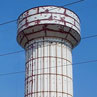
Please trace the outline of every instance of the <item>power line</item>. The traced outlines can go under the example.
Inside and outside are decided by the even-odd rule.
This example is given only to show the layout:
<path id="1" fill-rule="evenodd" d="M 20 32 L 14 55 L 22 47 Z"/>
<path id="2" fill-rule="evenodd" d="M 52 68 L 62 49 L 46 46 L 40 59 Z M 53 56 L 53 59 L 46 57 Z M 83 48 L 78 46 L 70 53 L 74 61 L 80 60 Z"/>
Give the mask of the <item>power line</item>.
<path id="1" fill-rule="evenodd" d="M 97 37 L 97 34 L 94 35 L 83 37 L 81 39 L 85 40 L 83 39 L 93 38 Z"/>
<path id="2" fill-rule="evenodd" d="M 82 64 L 93 63 L 97 62 L 97 58 L 96 60 L 91 60 L 79 62 L 72 64 L 63 65 L 57 66 L 58 67 L 65 66 L 70 66 L 70 65 L 74 66 Z M 23 73 L 25 73 L 25 71 L 18 71 L 16 72 L 5 73 L 1 73 L 0 76 L 5 76 L 18 74 Z M 45 69 L 52 68 L 56 68 L 57 67 L 56 66 L 52 67 L 50 67 L 38 69 L 34 70 L 33 71 Z M 28 70 L 31 71 L 32 71 L 32 70 Z"/>
<path id="3" fill-rule="evenodd" d="M 63 5 L 63 7 L 68 6 L 79 3 L 84 1 L 86 0 L 80 0 L 78 1 L 72 2 L 68 4 Z"/>
<path id="4" fill-rule="evenodd" d="M 18 50 L 20 51 L 16 51 L 3 54 L 0 54 L 0 57 L 3 56 L 11 55 L 14 54 L 23 52 L 25 50 Z"/>
<path id="5" fill-rule="evenodd" d="M 0 74 L 0 76 L 4 76 L 17 74 L 24 73 L 26 71 L 18 71 L 20 72 L 16 72 L 4 73 Z"/>
<path id="6" fill-rule="evenodd" d="M 62 7 L 68 6 L 79 3 L 84 1 L 86 0 L 81 0 L 73 2 L 63 5 Z M 17 21 L 17 19 L 13 19 L 15 20 L 11 20 L 6 22 L 0 23 L 0 26 L 7 24 L 12 23 Z M 52 10 L 57 9 L 55 8 L 51 8 L 53 9 L 49 9 Z"/>
<path id="7" fill-rule="evenodd" d="M 0 57 L 5 56 L 6 56 L 19 53 L 23 52 L 25 50 L 18 50 L 20 51 L 9 52 L 4 54 L 0 54 Z M 93 35 L 80 38 L 83 40 L 91 38 L 93 38 L 97 37 L 97 34 Z"/>
<path id="8" fill-rule="evenodd" d="M 80 0 L 78 1 L 72 2 L 64 5 L 60 7 L 62 7 L 69 6 L 75 4 L 85 1 L 86 0 Z M 58 8 L 51 8 L 53 9 L 49 9 L 49 11 L 50 11 Z"/>
<path id="9" fill-rule="evenodd" d="M 0 23 L 0 26 L 7 24 L 14 22 L 18 21 L 17 20 L 17 19 L 9 21 L 2 23 Z"/>

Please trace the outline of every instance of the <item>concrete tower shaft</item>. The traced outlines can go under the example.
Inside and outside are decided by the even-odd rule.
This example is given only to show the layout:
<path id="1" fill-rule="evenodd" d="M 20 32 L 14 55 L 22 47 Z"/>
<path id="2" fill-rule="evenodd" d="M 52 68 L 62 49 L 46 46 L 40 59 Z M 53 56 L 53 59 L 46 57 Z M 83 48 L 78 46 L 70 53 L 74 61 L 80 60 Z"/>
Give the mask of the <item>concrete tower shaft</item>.
<path id="1" fill-rule="evenodd" d="M 18 19 L 18 31 L 17 40 L 20 45 L 26 50 L 26 69 L 25 88 L 25 97 L 73 97 L 72 69 L 72 50 L 80 41 L 80 24 L 78 16 L 73 12 L 67 9 L 60 7 L 50 6 L 47 6 L 43 7 L 39 7 L 30 9 L 26 11 L 22 14 L 20 16 Z"/>

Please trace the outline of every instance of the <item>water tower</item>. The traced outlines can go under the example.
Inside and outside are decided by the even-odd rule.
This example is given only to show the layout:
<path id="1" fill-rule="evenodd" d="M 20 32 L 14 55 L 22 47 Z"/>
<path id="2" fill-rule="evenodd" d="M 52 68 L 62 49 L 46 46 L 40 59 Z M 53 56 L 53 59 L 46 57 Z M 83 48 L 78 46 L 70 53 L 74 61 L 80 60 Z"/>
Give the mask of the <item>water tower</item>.
<path id="1" fill-rule="evenodd" d="M 72 11 L 68 9 L 60 7 L 52 6 L 45 6 L 41 7 L 38 7 L 30 9 L 21 14 L 18 19 L 18 29 L 17 40 L 20 45 L 25 49 L 26 53 L 26 65 L 25 88 L 25 97 L 73 97 L 73 91 L 72 72 L 72 49 L 76 46 L 77 46 L 80 41 L 81 38 L 80 33 L 80 22 L 78 16 Z"/>

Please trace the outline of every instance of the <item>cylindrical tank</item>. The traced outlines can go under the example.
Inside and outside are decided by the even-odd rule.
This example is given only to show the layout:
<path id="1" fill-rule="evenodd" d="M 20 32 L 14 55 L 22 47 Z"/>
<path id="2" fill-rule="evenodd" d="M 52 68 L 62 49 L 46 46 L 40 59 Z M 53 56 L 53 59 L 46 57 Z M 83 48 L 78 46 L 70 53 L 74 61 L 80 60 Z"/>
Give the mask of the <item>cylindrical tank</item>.
<path id="1" fill-rule="evenodd" d="M 52 6 L 46 6 L 42 7 L 38 7 L 30 9 L 21 14 L 18 19 L 18 29 L 17 40 L 20 45 L 25 49 L 26 53 L 26 67 L 25 86 L 25 97 L 73 97 L 73 91 L 72 72 L 72 49 L 79 43 L 81 38 L 80 35 L 80 22 L 78 16 L 72 11 L 68 9 L 60 7 Z"/>

